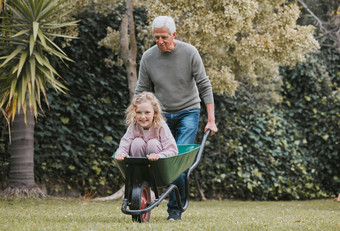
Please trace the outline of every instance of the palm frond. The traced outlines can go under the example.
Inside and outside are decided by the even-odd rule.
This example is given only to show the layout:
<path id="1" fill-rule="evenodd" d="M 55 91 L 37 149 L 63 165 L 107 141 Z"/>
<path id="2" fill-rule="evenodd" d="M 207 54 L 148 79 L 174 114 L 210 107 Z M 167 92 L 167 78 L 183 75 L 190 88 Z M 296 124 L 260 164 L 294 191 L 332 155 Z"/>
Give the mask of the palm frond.
<path id="1" fill-rule="evenodd" d="M 36 41 L 37 35 L 39 28 L 39 23 L 36 21 L 34 21 L 32 25 L 33 25 L 33 35 L 34 41 Z"/>
<path id="2" fill-rule="evenodd" d="M 57 91 L 65 93 L 67 87 L 58 80 L 60 76 L 51 64 L 47 57 L 59 58 L 63 61 L 72 61 L 60 47 L 54 43 L 52 38 L 59 37 L 73 39 L 74 37 L 59 33 L 55 33 L 52 31 L 63 27 L 76 26 L 79 21 L 74 21 L 58 23 L 58 20 L 71 12 L 68 8 L 69 4 L 62 5 L 67 0 L 12 0 L 7 2 L 7 7 L 12 11 L 13 15 L 1 17 L 2 21 L 1 29 L 4 33 L 0 36 L 0 46 L 4 48 L 0 52 L 0 96 L 1 100 L 0 104 L 1 112 L 8 118 L 14 119 L 15 115 L 22 110 L 26 113 L 28 106 L 33 112 L 36 117 L 38 106 L 42 111 L 41 100 L 41 93 L 44 97 L 47 105 L 50 105 L 47 99 L 46 90 L 47 84 L 49 84 Z"/>
<path id="3" fill-rule="evenodd" d="M 48 18 L 52 18 L 56 13 L 56 12 L 60 10 L 59 7 L 62 4 L 67 0 L 60 0 L 62 1 L 56 0 L 50 0 L 45 2 L 47 3 L 44 5 L 44 9 L 41 12 L 37 17 L 37 20 L 42 20 Z"/>
<path id="4" fill-rule="evenodd" d="M 46 24 L 46 22 L 43 26 L 44 28 L 51 29 L 55 29 L 65 27 L 72 26 L 76 26 L 79 21 L 78 19 L 77 21 L 73 21 L 65 23 L 51 24 Z"/>
<path id="5" fill-rule="evenodd" d="M 23 46 L 19 46 L 8 56 L 6 56 L 6 60 L 0 65 L 0 68 L 4 66 L 5 65 L 17 55 L 25 48 Z"/>
<path id="6" fill-rule="evenodd" d="M 24 34 L 28 34 L 26 33 L 30 32 L 30 29 L 24 29 L 26 30 L 22 30 L 13 35 L 12 38 L 18 37 Z"/>
<path id="7" fill-rule="evenodd" d="M 24 65 L 25 64 L 28 53 L 25 51 L 23 52 L 22 53 L 20 58 L 17 74 L 17 76 L 18 78 Z"/>
<path id="8" fill-rule="evenodd" d="M 15 16 L 16 14 L 16 17 L 20 17 L 21 19 L 22 20 L 33 21 L 33 18 L 31 14 L 30 16 L 29 8 L 28 10 L 26 3 L 25 5 L 24 1 L 17 0 L 13 0 L 7 4 L 8 8 L 12 11 Z"/>

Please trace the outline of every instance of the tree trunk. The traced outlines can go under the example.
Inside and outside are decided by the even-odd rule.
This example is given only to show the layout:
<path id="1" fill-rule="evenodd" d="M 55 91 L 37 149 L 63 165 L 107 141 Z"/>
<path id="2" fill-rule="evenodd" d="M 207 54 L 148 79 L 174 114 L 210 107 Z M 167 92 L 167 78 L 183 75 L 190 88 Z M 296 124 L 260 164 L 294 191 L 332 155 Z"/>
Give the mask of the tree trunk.
<path id="1" fill-rule="evenodd" d="M 205 201 L 207 200 L 204 194 L 204 192 L 199 183 L 198 176 L 197 177 L 197 172 L 195 172 L 195 180 L 196 184 L 200 197 L 201 201 Z"/>
<path id="2" fill-rule="evenodd" d="M 27 125 L 25 122 L 25 117 L 23 113 L 16 115 L 15 119 L 14 119 L 11 131 L 11 143 L 9 147 L 10 157 L 10 164 L 9 183 L 8 187 L 4 190 L 3 195 L 8 196 L 20 196 L 24 197 L 26 196 L 45 197 L 44 193 L 41 191 L 35 183 L 34 176 L 34 127 L 35 123 L 33 115 L 31 113 L 27 113 Z"/>
<path id="3" fill-rule="evenodd" d="M 106 197 L 100 198 L 96 198 L 92 200 L 96 201 L 102 201 L 113 200 L 122 199 L 124 198 L 125 186 L 123 186 L 123 187 L 118 190 L 118 191 L 111 195 Z"/>
<path id="4" fill-rule="evenodd" d="M 122 16 L 122 20 L 120 28 L 120 48 L 121 46 L 120 54 L 125 66 L 127 75 L 129 91 L 130 99 L 133 99 L 135 89 L 137 84 L 137 65 L 136 61 L 137 53 L 137 44 L 135 32 L 135 26 L 133 14 L 134 0 L 126 0 L 126 13 Z M 122 198 L 124 194 L 125 187 L 123 186 L 122 188 L 112 195 L 104 198 L 98 198 L 95 200 L 114 200 Z"/>
<path id="5" fill-rule="evenodd" d="M 126 0 L 126 11 L 122 18 L 122 22 L 120 28 L 120 34 L 121 56 L 125 66 L 127 74 L 128 84 L 130 96 L 130 100 L 133 97 L 137 82 L 137 66 L 136 62 L 137 50 L 137 45 L 135 31 L 135 25 L 133 15 L 133 8 L 134 4 L 133 0 Z"/>

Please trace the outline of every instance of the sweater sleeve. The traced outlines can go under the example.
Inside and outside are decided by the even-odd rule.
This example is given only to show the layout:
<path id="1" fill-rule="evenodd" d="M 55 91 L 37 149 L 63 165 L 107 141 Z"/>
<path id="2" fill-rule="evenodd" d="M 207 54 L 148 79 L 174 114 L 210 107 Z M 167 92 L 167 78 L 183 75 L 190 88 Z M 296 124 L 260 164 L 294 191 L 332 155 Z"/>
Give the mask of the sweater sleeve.
<path id="1" fill-rule="evenodd" d="M 214 103 L 212 88 L 212 86 L 208 76 L 206 74 L 203 62 L 200 55 L 199 56 L 199 52 L 195 49 L 195 53 L 194 54 L 192 63 L 193 73 L 199 92 L 205 103 L 206 104 L 210 103 Z"/>
<path id="2" fill-rule="evenodd" d="M 122 138 L 121 138 L 120 142 L 119 147 L 116 151 L 116 153 L 124 154 L 129 155 L 130 149 L 131 144 L 134 138 L 133 126 L 129 126 L 126 132 Z"/>
<path id="3" fill-rule="evenodd" d="M 178 154 L 178 150 L 176 142 L 167 124 L 165 122 L 164 125 L 159 129 L 159 133 L 160 141 L 162 145 L 163 149 L 163 151 L 157 154 L 162 158 L 163 157 L 168 157 L 173 156 Z"/>
<path id="4" fill-rule="evenodd" d="M 141 60 L 140 68 L 139 69 L 137 85 L 135 89 L 135 95 L 136 95 L 144 91 L 152 92 L 153 90 L 153 84 L 148 74 L 147 67 L 144 55 Z"/>

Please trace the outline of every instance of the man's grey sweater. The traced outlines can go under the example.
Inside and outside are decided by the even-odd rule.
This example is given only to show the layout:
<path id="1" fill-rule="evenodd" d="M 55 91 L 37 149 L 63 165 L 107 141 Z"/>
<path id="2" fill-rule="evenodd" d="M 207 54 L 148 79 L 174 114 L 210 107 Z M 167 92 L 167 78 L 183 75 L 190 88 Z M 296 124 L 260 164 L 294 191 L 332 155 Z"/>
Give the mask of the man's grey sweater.
<path id="1" fill-rule="evenodd" d="M 189 44 L 176 40 L 176 47 L 170 52 L 161 52 L 156 45 L 147 50 L 142 57 L 140 66 L 137 86 L 135 92 L 137 94 L 145 91 L 154 92 L 154 93 L 164 107 L 164 112 L 171 113 L 176 113 L 188 109 L 200 108 L 200 102 L 199 93 L 206 104 L 209 103 L 213 103 L 213 97 L 211 84 L 206 74 L 202 60 L 196 48 Z"/>

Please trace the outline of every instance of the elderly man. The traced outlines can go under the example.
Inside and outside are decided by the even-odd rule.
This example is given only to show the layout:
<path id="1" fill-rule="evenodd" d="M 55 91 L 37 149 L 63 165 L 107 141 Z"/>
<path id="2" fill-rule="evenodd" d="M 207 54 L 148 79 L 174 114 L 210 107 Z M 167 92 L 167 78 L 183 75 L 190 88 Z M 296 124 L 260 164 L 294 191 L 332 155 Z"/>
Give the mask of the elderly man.
<path id="1" fill-rule="evenodd" d="M 213 94 L 210 81 L 206 74 L 202 60 L 196 48 L 191 45 L 175 39 L 176 33 L 176 27 L 173 19 L 168 16 L 159 16 L 154 19 L 152 26 L 152 30 L 156 45 L 147 50 L 143 55 L 141 61 L 137 86 L 135 92 L 135 94 L 145 91 L 152 91 L 164 106 L 164 115 L 170 128 L 172 133 L 176 140 L 177 144 L 194 144 L 198 128 L 200 111 L 200 94 L 203 99 L 207 109 L 208 119 L 205 130 L 211 129 L 211 136 L 218 131 L 215 123 Z M 168 205 L 169 220 L 181 220 L 182 216 L 176 202 L 175 194 L 172 191 Z M 173 182 L 178 186 L 181 195 L 182 205 L 185 201 L 185 178 L 186 172 Z"/>

